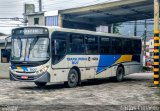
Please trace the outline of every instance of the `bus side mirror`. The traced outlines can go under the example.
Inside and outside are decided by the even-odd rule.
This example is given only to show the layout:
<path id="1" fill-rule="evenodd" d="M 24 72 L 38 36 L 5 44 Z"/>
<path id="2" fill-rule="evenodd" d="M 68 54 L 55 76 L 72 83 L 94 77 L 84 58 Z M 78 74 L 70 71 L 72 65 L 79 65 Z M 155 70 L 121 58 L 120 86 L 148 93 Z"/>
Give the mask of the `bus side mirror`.
<path id="1" fill-rule="evenodd" d="M 5 49 L 7 49 L 8 42 L 11 41 L 11 36 L 9 36 L 5 38 Z"/>
<path id="2" fill-rule="evenodd" d="M 9 63 L 10 61 L 11 49 L 1 49 L 1 63 Z"/>

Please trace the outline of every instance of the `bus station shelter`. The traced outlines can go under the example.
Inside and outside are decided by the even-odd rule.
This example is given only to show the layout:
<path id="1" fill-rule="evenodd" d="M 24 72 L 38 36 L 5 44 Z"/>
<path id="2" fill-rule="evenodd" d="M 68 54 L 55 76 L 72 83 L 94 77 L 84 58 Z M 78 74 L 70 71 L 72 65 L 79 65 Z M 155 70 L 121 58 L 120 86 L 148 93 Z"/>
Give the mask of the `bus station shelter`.
<path id="1" fill-rule="evenodd" d="M 36 12 L 30 13 L 27 15 L 28 19 L 28 24 L 31 25 L 37 25 L 54 26 L 58 26 L 66 28 L 82 29 L 95 31 L 97 26 L 101 26 L 100 25 L 104 26 L 108 26 L 110 27 L 115 23 L 130 21 L 141 20 L 146 19 L 153 18 L 154 8 L 154 0 L 118 0 L 116 1 L 110 2 L 106 2 L 101 4 L 97 4 L 84 7 L 71 8 L 71 9 L 58 10 L 43 12 Z M 39 20 L 39 24 L 38 21 L 35 20 Z"/>
<path id="2" fill-rule="evenodd" d="M 58 25 L 62 27 L 71 28 L 75 28 L 91 30 L 95 30 L 95 27 L 102 25 L 106 25 L 109 26 L 112 24 L 122 22 L 140 20 L 153 18 L 154 12 L 154 0 L 118 0 L 120 1 L 116 1 L 107 3 L 99 4 L 83 7 L 74 8 L 70 9 L 60 10 L 58 12 Z"/>

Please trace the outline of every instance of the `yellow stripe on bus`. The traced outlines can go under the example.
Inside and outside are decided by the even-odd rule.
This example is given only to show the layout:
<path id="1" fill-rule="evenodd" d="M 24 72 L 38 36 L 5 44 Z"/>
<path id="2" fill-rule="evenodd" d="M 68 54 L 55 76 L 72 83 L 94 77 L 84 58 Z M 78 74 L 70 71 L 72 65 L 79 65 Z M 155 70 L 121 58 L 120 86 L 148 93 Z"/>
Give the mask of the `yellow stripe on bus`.
<path id="1" fill-rule="evenodd" d="M 22 67 L 16 67 L 18 71 L 23 71 Z"/>
<path id="2" fill-rule="evenodd" d="M 122 55 L 116 62 L 116 63 L 127 62 L 131 61 L 132 59 L 132 55 Z"/>
<path id="3" fill-rule="evenodd" d="M 17 69 L 23 69 L 21 67 L 17 67 Z"/>

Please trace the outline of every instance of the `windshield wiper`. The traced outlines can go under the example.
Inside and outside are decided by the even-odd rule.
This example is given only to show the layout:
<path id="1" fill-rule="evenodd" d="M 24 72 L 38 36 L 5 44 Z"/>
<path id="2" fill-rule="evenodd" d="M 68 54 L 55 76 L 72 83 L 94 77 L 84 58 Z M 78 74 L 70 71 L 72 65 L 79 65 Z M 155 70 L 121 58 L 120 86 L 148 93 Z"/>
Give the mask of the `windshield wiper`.
<path id="1" fill-rule="evenodd" d="M 38 37 L 35 37 L 33 41 L 31 43 L 29 47 L 28 58 L 29 58 L 31 50 L 33 49 L 38 40 Z"/>
<path id="2" fill-rule="evenodd" d="M 20 47 L 20 59 L 22 55 L 22 42 L 20 38 L 18 36 L 18 40 L 17 38 L 19 49 Z M 19 42 L 20 42 L 20 46 L 19 47 Z"/>

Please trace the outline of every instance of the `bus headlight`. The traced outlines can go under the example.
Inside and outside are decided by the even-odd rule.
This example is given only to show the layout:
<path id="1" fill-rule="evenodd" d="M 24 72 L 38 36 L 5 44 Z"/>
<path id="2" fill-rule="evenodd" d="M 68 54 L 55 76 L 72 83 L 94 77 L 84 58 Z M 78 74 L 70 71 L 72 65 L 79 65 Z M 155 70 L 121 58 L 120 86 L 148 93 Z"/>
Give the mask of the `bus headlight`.
<path id="1" fill-rule="evenodd" d="M 46 72 L 48 69 L 47 65 L 45 68 L 44 66 L 41 70 L 43 71 L 41 72 Z"/>
<path id="2" fill-rule="evenodd" d="M 38 74 L 46 72 L 48 70 L 49 66 L 44 66 L 41 70 L 37 71 L 36 70 L 36 74 Z"/>

